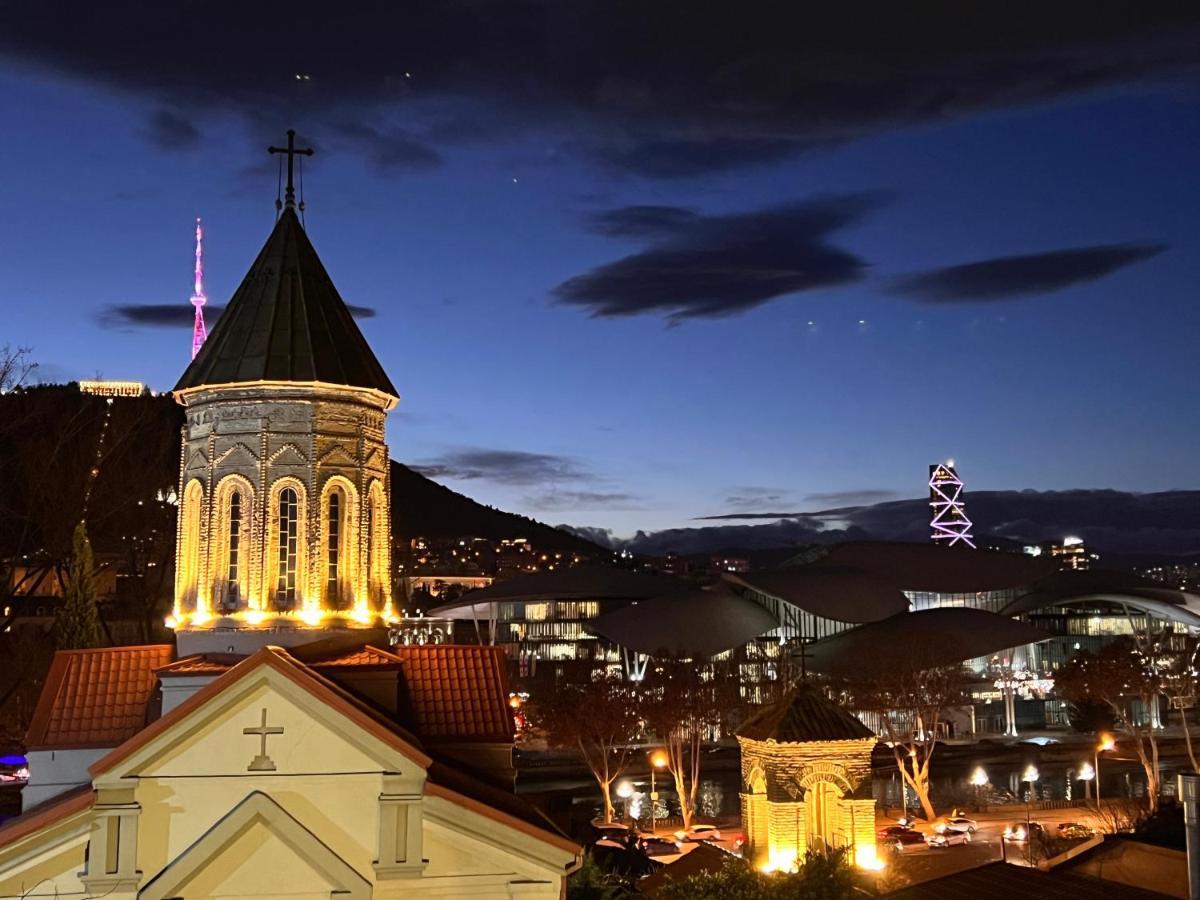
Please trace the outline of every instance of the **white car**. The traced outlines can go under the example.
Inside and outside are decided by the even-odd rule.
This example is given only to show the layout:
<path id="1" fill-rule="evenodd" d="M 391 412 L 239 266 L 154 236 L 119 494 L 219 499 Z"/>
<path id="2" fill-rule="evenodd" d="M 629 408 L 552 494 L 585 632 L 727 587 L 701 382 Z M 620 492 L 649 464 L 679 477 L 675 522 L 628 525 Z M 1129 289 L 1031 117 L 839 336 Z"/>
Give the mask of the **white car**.
<path id="1" fill-rule="evenodd" d="M 963 831 L 974 834 L 978 827 L 977 821 L 964 816 L 957 816 L 947 819 L 944 823 L 940 823 L 934 829 L 940 832 L 949 830 Z"/>
<path id="2" fill-rule="evenodd" d="M 970 831 L 964 830 L 947 829 L 932 836 L 928 840 L 929 847 L 939 848 L 943 848 L 959 844 L 967 844 L 972 842 Z"/>
<path id="3" fill-rule="evenodd" d="M 688 829 L 676 831 L 675 834 L 676 839 L 682 842 L 697 842 L 709 840 L 721 840 L 722 836 L 718 828 L 712 825 L 694 824 Z"/>

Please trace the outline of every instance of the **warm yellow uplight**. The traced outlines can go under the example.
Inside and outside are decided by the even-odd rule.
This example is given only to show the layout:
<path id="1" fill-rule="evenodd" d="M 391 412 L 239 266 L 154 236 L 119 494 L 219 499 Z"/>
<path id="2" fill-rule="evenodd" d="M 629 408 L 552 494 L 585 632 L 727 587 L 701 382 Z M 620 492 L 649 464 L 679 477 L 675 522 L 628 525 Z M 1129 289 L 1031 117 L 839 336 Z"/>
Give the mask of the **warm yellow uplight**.
<path id="1" fill-rule="evenodd" d="M 164 621 L 164 624 L 166 628 L 173 630 L 177 629 L 181 623 L 180 618 L 173 614 L 167 616 Z"/>
<path id="2" fill-rule="evenodd" d="M 266 619 L 266 613 L 261 610 L 254 609 L 248 610 L 244 613 L 244 618 L 247 623 L 253 625 L 261 624 Z"/>
<path id="3" fill-rule="evenodd" d="M 793 872 L 797 870 L 797 852 L 796 848 L 778 847 L 771 847 L 768 853 L 768 861 L 760 867 L 761 871 L 768 873 L 773 872 Z"/>
<path id="4" fill-rule="evenodd" d="M 1116 745 L 1115 739 L 1111 734 L 1103 733 L 1100 737 L 1100 741 L 1097 748 L 1099 752 L 1106 752 L 1114 749 Z"/>
<path id="5" fill-rule="evenodd" d="M 669 763 L 669 759 L 668 755 L 665 751 L 660 749 L 653 752 L 650 757 L 650 761 L 653 766 L 657 768 L 665 768 Z"/>
<path id="6" fill-rule="evenodd" d="M 855 847 L 855 861 L 857 866 L 865 870 L 878 872 L 885 868 L 885 862 L 877 854 L 874 846 L 863 845 Z"/>
<path id="7" fill-rule="evenodd" d="M 310 608 L 305 608 L 298 614 L 301 621 L 310 626 L 314 626 L 319 625 L 323 618 L 323 614 L 320 609 Z"/>
<path id="8" fill-rule="evenodd" d="M 364 605 L 359 604 L 355 607 L 350 616 L 355 622 L 362 624 L 369 624 L 371 620 L 371 614 L 369 609 Z"/>

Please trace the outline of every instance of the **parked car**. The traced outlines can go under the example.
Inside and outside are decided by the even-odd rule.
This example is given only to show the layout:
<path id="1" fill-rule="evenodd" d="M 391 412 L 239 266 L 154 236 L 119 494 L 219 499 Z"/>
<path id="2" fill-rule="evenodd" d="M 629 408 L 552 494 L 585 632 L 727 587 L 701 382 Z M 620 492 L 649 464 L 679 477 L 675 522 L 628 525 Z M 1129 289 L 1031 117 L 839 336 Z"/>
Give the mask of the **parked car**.
<path id="1" fill-rule="evenodd" d="M 1067 822 L 1058 824 L 1056 831 L 1059 837 L 1069 839 L 1080 839 L 1092 837 L 1092 829 L 1083 824 L 1075 822 Z"/>
<path id="2" fill-rule="evenodd" d="M 945 829 L 951 829 L 959 831 L 965 831 L 972 834 L 976 832 L 978 825 L 977 821 L 965 816 L 953 816 L 946 820 L 942 827 Z"/>
<path id="3" fill-rule="evenodd" d="M 1037 822 L 1017 822 L 1006 827 L 1002 837 L 1006 841 L 1019 842 L 1026 841 L 1033 834 L 1041 834 L 1044 830 L 1043 826 Z"/>
<path id="4" fill-rule="evenodd" d="M 959 844 L 969 844 L 972 840 L 970 832 L 964 829 L 960 830 L 947 828 L 941 832 L 934 835 L 929 838 L 928 843 L 930 847 L 943 848 Z"/>
<path id="5" fill-rule="evenodd" d="M 722 840 L 722 835 L 718 828 L 712 825 L 694 824 L 690 828 L 683 830 L 676 831 L 675 836 L 679 841 L 686 842 L 697 842 L 709 840 Z"/>
<path id="6" fill-rule="evenodd" d="M 593 831 L 593 838 L 594 842 L 606 841 L 624 846 L 628 844 L 633 834 L 630 828 L 619 822 L 606 823 L 594 820 L 591 824 Z"/>
<path id="7" fill-rule="evenodd" d="M 887 838 L 898 851 L 903 852 L 926 846 L 926 839 L 924 835 L 919 832 L 912 830 L 904 830 L 896 834 L 892 835 Z"/>
<path id="8" fill-rule="evenodd" d="M 664 837 L 656 835 L 639 835 L 639 844 L 644 853 L 652 857 L 678 854 L 680 849 L 676 842 Z"/>

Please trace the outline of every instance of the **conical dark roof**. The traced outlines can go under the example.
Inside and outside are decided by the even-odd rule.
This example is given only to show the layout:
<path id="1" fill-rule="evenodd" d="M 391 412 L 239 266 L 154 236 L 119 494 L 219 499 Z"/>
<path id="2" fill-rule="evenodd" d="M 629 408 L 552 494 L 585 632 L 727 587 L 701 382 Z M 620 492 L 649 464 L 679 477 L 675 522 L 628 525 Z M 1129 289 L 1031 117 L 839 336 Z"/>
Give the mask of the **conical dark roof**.
<path id="1" fill-rule="evenodd" d="M 322 382 L 377 390 L 397 398 L 398 394 L 342 300 L 299 221 L 293 207 L 285 208 L 267 241 L 198 354 L 177 383 L 176 391 L 204 386 L 257 381 Z"/>
<path id="2" fill-rule="evenodd" d="M 780 701 L 754 714 L 737 729 L 737 736 L 759 741 L 773 740 L 782 743 L 818 742 L 844 740 L 861 740 L 874 737 L 874 733 L 848 711 L 825 696 L 823 692 L 813 686 L 801 684 L 789 690 Z"/>

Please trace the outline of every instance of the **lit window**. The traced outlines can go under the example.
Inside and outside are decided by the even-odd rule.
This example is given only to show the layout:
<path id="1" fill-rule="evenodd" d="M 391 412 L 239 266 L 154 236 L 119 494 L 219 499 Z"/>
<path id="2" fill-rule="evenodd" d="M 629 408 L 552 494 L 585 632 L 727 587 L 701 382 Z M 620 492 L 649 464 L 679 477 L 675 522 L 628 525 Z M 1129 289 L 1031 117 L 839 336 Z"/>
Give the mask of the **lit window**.
<path id="1" fill-rule="evenodd" d="M 226 596 L 226 605 L 236 607 L 239 600 L 239 564 L 242 515 L 242 504 L 241 493 L 235 490 L 230 495 L 229 506 L 227 559 Z"/>
<path id="2" fill-rule="evenodd" d="M 279 494 L 278 507 L 277 565 L 276 602 L 280 607 L 289 608 L 295 605 L 297 584 L 298 526 L 298 499 L 294 489 L 286 488 Z"/>
<path id="3" fill-rule="evenodd" d="M 339 561 L 341 545 L 341 496 L 339 492 L 335 491 L 329 495 L 327 517 L 327 592 L 329 600 L 335 605 L 339 597 Z"/>

